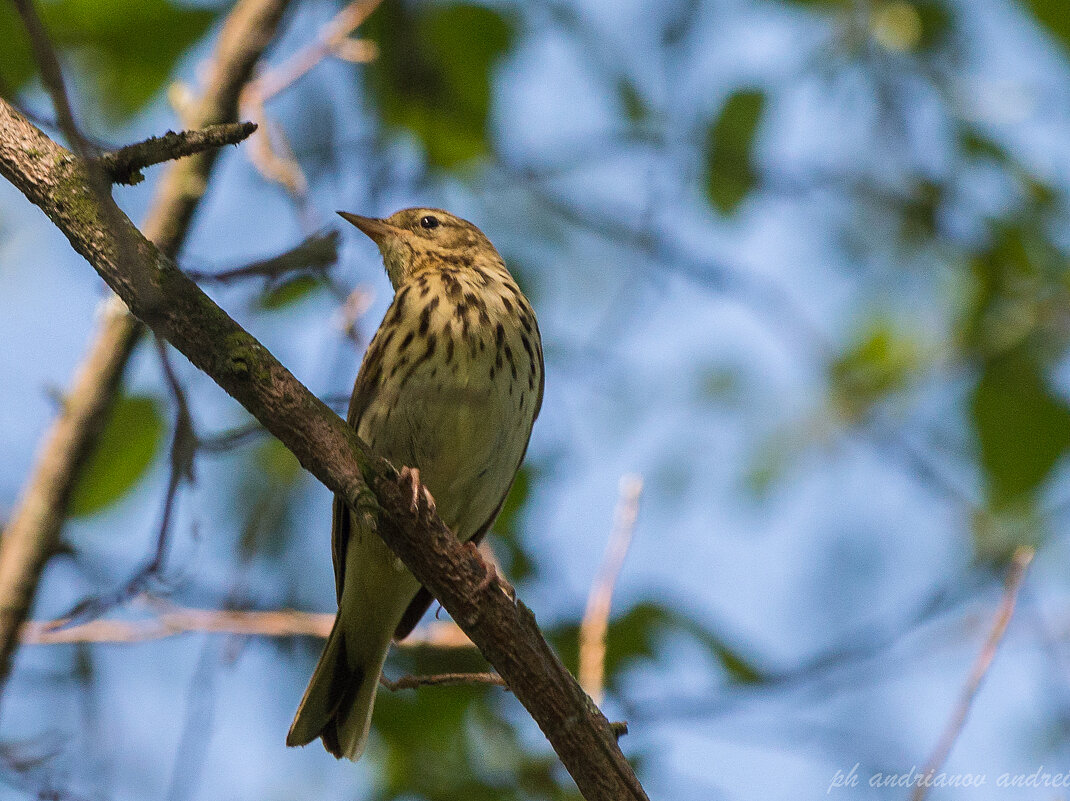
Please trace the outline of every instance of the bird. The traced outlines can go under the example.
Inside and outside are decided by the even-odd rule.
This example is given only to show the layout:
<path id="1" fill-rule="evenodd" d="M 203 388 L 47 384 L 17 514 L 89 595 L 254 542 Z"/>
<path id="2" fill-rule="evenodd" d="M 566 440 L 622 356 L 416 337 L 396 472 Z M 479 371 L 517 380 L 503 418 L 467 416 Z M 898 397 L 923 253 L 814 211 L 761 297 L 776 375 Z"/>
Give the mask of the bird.
<path id="1" fill-rule="evenodd" d="M 414 505 L 421 494 L 458 538 L 478 544 L 496 519 L 525 454 L 544 391 L 544 363 L 536 314 L 488 237 L 475 225 L 439 208 L 408 208 L 383 219 L 337 212 L 376 243 L 395 294 L 364 356 L 353 388 L 347 419 L 372 454 L 386 458 L 411 484 Z M 379 538 L 336 496 L 333 503 L 332 548 L 338 614 L 287 736 L 287 746 L 307 745 L 319 737 L 327 751 L 337 758 L 360 759 L 368 742 L 376 691 L 391 642 L 407 637 L 434 599 Z"/>

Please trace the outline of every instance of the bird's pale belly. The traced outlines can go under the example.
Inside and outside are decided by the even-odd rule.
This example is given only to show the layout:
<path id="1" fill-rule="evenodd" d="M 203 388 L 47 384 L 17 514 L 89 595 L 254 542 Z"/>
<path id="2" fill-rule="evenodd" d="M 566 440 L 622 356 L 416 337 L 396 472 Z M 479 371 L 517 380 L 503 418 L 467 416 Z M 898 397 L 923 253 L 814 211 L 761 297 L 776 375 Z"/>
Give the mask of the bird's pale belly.
<path id="1" fill-rule="evenodd" d="M 457 374 L 448 373 L 445 381 L 441 377 L 441 368 L 431 377 L 429 368 L 416 370 L 404 383 L 393 401 L 392 412 L 380 423 L 375 435 L 375 451 L 389 460 L 398 468 L 409 466 L 419 469 L 421 481 L 434 498 L 440 518 L 462 539 L 469 539 L 493 514 L 512 479 L 521 456 L 527 429 L 516 417 L 517 412 L 503 395 L 501 388 L 488 380 L 468 380 L 472 373 L 482 377 L 486 374 L 477 364 L 463 364 Z M 361 435 L 368 441 L 371 433 L 362 431 Z"/>

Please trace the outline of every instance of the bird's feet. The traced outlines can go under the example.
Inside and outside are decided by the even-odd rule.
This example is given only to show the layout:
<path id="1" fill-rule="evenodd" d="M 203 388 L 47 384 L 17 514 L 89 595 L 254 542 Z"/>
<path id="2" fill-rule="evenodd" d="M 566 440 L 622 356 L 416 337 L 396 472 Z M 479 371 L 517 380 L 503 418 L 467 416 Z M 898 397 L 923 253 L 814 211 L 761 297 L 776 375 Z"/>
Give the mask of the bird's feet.
<path id="1" fill-rule="evenodd" d="M 410 492 L 410 509 L 415 514 L 419 514 L 421 495 L 428 511 L 433 515 L 436 510 L 436 504 L 428 489 L 421 483 L 419 469 L 403 466 L 399 473 L 399 484 Z"/>
<path id="2" fill-rule="evenodd" d="M 482 561 L 485 567 L 485 573 L 477 588 L 477 593 L 495 585 L 515 604 L 517 599 L 515 590 L 512 586 L 498 571 L 494 559 L 483 554 L 475 543 L 469 540 L 464 545 Z"/>

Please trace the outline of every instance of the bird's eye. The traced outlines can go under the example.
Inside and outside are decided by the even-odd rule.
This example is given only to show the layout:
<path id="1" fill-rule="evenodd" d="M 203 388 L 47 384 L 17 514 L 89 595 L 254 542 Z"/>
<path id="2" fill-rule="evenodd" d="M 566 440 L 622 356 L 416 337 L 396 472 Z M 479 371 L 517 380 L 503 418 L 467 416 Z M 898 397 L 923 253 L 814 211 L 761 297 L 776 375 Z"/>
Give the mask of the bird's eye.
<path id="1" fill-rule="evenodd" d="M 440 222 L 438 218 L 432 215 L 428 215 L 421 218 L 420 223 L 421 227 L 428 230 L 433 229 L 439 226 Z"/>

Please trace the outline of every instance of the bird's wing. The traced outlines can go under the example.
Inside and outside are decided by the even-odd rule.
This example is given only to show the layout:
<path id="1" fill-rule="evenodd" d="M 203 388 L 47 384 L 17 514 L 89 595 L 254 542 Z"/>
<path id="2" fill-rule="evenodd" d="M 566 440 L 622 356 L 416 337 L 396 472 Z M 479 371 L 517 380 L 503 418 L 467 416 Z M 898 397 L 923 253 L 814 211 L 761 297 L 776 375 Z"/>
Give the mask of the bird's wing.
<path id="1" fill-rule="evenodd" d="M 333 501 L 333 515 L 331 539 L 332 543 L 332 553 L 336 586 L 337 603 L 341 603 L 344 573 L 346 547 L 350 533 L 350 517 L 347 507 L 340 497 L 336 495 Z"/>
<path id="2" fill-rule="evenodd" d="M 545 367 L 542 346 L 541 333 L 539 329 L 537 320 L 532 312 L 531 318 L 535 329 L 536 339 L 536 345 L 535 352 L 538 360 L 539 374 L 539 383 L 537 400 L 534 409 L 532 424 L 537 420 L 540 413 L 543 400 L 545 384 Z M 520 463 L 523 464 L 523 456 Z"/>
<path id="3" fill-rule="evenodd" d="M 381 373 L 381 360 L 384 352 L 379 338 L 383 329 L 381 326 L 369 346 L 367 353 L 361 364 L 354 386 L 347 415 L 347 423 L 355 430 L 359 430 L 361 418 L 368 407 L 377 387 Z M 341 601 L 346 559 L 346 549 L 350 538 L 351 518 L 344 500 L 336 495 L 333 502 L 332 539 L 332 553 L 336 585 L 337 601 Z M 393 308 L 393 304 L 387 314 L 388 318 Z"/>

